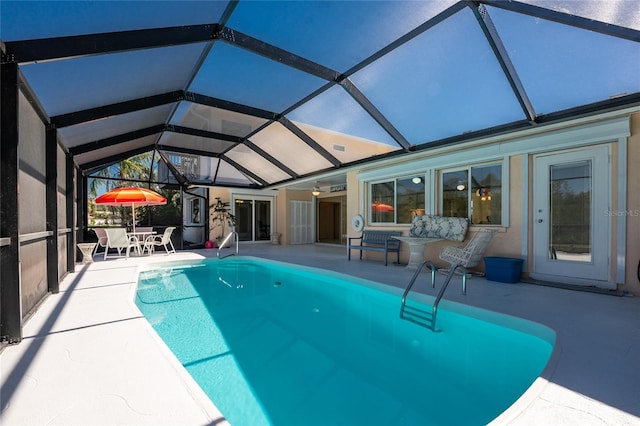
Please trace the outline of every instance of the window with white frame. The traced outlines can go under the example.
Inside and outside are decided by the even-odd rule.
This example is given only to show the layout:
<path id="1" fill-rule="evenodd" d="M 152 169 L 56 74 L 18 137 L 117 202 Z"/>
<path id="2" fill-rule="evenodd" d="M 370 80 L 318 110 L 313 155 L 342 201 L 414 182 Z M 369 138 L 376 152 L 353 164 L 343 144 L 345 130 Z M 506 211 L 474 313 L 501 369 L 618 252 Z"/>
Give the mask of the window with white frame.
<path id="1" fill-rule="evenodd" d="M 502 225 L 502 163 L 493 163 L 490 164 L 441 171 L 440 214 L 444 216 L 455 217 L 466 217 L 470 219 L 470 223 L 476 225 Z"/>
<path id="2" fill-rule="evenodd" d="M 414 216 L 424 214 L 425 210 L 425 181 L 424 176 L 418 175 L 416 176 L 406 177 L 382 182 L 378 182 L 370 184 L 370 198 L 369 215 L 371 223 L 384 224 L 410 224 Z"/>

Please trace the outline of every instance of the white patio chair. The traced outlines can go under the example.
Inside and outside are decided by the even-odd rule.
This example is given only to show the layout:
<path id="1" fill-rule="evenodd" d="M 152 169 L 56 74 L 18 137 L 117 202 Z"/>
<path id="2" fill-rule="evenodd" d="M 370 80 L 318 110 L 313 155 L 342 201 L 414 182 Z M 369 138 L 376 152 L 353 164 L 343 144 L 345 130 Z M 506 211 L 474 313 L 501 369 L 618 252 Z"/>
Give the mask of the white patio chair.
<path id="1" fill-rule="evenodd" d="M 105 229 L 107 236 L 107 245 L 105 249 L 104 259 L 107 259 L 108 255 L 109 249 L 117 249 L 117 257 L 122 257 L 122 251 L 125 250 L 125 257 L 128 258 L 132 247 L 140 255 L 139 241 L 137 237 L 127 235 L 126 228 L 107 228 Z"/>
<path id="2" fill-rule="evenodd" d="M 175 227 L 167 227 L 162 235 L 148 236 L 144 243 L 143 254 L 145 250 L 150 254 L 153 252 L 156 246 L 163 246 L 167 254 L 175 253 L 176 251 L 172 242 L 171 239 L 172 232 L 175 230 Z M 170 245 L 171 249 L 168 249 Z"/>
<path id="3" fill-rule="evenodd" d="M 98 239 L 97 243 L 93 251 L 92 256 L 92 257 L 96 255 L 99 247 L 102 247 L 106 249 L 108 237 L 104 228 L 93 228 L 93 230 L 96 235 Z"/>
<path id="4" fill-rule="evenodd" d="M 443 268 L 438 271 L 447 274 L 452 266 L 461 265 L 467 269 L 477 266 L 480 262 L 484 253 L 496 230 L 490 229 L 483 229 L 476 232 L 474 236 L 469 241 L 465 247 L 459 247 L 449 246 L 443 247 L 439 256 L 440 259 L 447 262 L 451 265 L 449 268 Z"/>
<path id="5" fill-rule="evenodd" d="M 139 241 L 139 250 L 143 255 L 144 253 L 144 243 L 146 238 L 152 235 L 153 231 L 153 227 L 136 227 L 134 232 L 128 232 L 129 237 L 130 236 L 135 236 Z"/>

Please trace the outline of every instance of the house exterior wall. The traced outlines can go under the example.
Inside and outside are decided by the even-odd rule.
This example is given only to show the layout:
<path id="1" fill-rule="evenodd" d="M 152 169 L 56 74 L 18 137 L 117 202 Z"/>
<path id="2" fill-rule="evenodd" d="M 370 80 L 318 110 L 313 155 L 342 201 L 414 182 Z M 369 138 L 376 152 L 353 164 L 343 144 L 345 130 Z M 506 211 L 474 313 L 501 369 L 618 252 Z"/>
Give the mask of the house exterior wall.
<path id="1" fill-rule="evenodd" d="M 491 226 L 498 229 L 485 253 L 486 256 L 524 257 L 523 273 L 527 274 L 533 269 L 533 193 L 536 180 L 534 173 L 534 157 L 541 153 L 548 153 L 587 146 L 608 145 L 610 154 L 610 211 L 594 213 L 608 215 L 610 222 L 610 248 L 609 281 L 618 285 L 618 290 L 640 295 L 638 270 L 640 255 L 640 144 L 640 113 L 637 108 L 630 112 L 607 115 L 524 133 L 494 137 L 485 141 L 476 141 L 467 146 L 453 146 L 405 159 L 393 159 L 347 171 L 347 238 L 360 235 L 351 226 L 351 219 L 360 213 L 365 219 L 365 227 L 386 230 L 400 230 L 408 236 L 409 224 L 371 224 L 367 215 L 368 186 L 372 176 L 398 177 L 418 171 L 426 171 L 429 182 L 427 191 L 436 192 L 428 200 L 436 205 L 430 210 L 438 214 L 438 187 L 439 171 L 455 165 L 473 165 L 474 160 L 503 161 L 503 184 L 507 194 L 502 201 L 508 205 L 504 210 L 502 226 Z M 313 199 L 309 191 L 279 189 L 275 198 L 275 227 L 281 235 L 280 244 L 290 244 L 289 219 L 289 205 L 292 200 L 309 201 Z M 465 245 L 448 241 L 430 243 L 423 254 L 438 266 L 449 266 L 437 257 L 446 245 Z M 211 197 L 221 196 L 223 200 L 230 200 L 230 190 L 212 189 Z M 375 252 L 363 252 L 363 260 L 383 260 L 383 254 Z M 401 264 L 409 260 L 409 249 L 402 243 L 400 252 Z M 620 133 L 625 126 L 625 119 L 629 122 L 630 136 Z M 609 137 L 606 132 L 611 121 L 615 130 Z M 483 226 L 470 226 L 470 235 Z M 484 266 L 482 262 L 477 269 L 483 270 Z M 537 145 L 542 140 L 542 147 Z"/>
<path id="2" fill-rule="evenodd" d="M 209 206 L 206 206 L 204 214 L 208 215 L 209 230 L 208 240 L 215 241 L 216 237 L 220 236 L 221 231 L 220 227 L 215 227 L 213 223 L 209 209 L 216 201 L 216 197 L 220 197 L 222 202 L 228 202 L 230 211 L 238 218 L 237 213 L 233 204 L 234 199 L 251 199 L 268 200 L 272 202 L 270 233 L 272 234 L 276 232 L 281 234 L 279 242 L 286 245 L 288 217 L 288 201 L 291 197 L 290 191 L 284 190 L 275 191 L 273 190 L 235 189 L 230 189 L 218 187 L 213 187 L 209 189 Z M 311 197 L 304 191 L 298 191 L 306 197 Z M 229 229 L 226 225 L 224 232 L 228 235 Z M 267 241 L 259 241 L 260 244 Z"/>
<path id="3" fill-rule="evenodd" d="M 524 155 L 516 155 L 508 157 L 509 167 L 509 177 L 508 182 L 509 204 L 507 212 L 509 227 L 499 227 L 498 231 L 493 238 L 487 249 L 486 256 L 494 256 L 519 257 L 515 254 L 522 253 L 523 236 L 522 229 L 523 208 L 524 204 L 524 197 L 526 193 L 522 191 L 523 185 L 523 167 Z M 484 270 L 484 265 L 482 262 L 478 269 Z M 471 231 L 478 228 L 472 226 Z"/>
<path id="4" fill-rule="evenodd" d="M 620 220 L 626 219 L 626 243 L 625 241 L 626 254 L 625 285 L 622 289 L 630 292 L 631 294 L 640 295 L 640 219 L 640 113 L 636 113 L 631 116 L 630 124 L 631 126 L 631 135 L 628 139 L 627 147 L 627 178 L 626 195 L 627 213 L 616 218 Z"/>
<path id="5" fill-rule="evenodd" d="M 616 206 L 622 201 L 626 202 L 626 200 L 621 200 L 618 191 L 621 186 L 624 187 L 626 182 L 624 178 L 619 174 L 626 168 L 619 165 L 619 156 L 622 155 L 626 156 L 626 150 L 620 147 L 620 142 L 610 144 L 611 152 L 611 158 L 610 162 L 611 170 L 611 183 L 610 206 L 608 210 L 612 210 Z M 609 272 L 612 282 L 623 284 L 627 281 L 622 277 L 617 277 L 616 272 L 618 267 L 617 263 L 618 239 L 618 230 L 620 226 L 625 227 L 626 223 L 626 219 L 621 218 L 608 212 L 599 212 L 598 215 L 603 215 L 610 221 L 610 246 L 611 248 L 609 257 L 611 261 L 609 265 Z M 627 145 L 627 139 L 622 143 Z M 625 157 L 624 162 L 628 161 Z"/>
<path id="6" fill-rule="evenodd" d="M 426 191 L 436 192 L 431 199 L 435 207 L 426 209 L 439 215 L 438 196 L 440 170 L 465 165 L 472 166 L 474 162 L 493 161 L 503 157 L 503 188 L 509 188 L 504 202 L 508 203 L 508 209 L 504 210 L 503 221 L 484 255 L 496 256 L 521 257 L 525 259 L 524 269 L 525 275 L 533 269 L 533 224 L 535 220 L 533 209 L 533 193 L 538 177 L 534 175 L 534 159 L 536 155 L 597 146 L 607 146 L 610 152 L 608 211 L 594 211 L 593 215 L 606 215 L 608 220 L 610 253 L 609 257 L 608 282 L 619 290 L 639 294 L 638 260 L 640 256 L 640 193 L 640 111 L 635 110 L 594 117 L 532 131 L 494 137 L 484 141 L 476 141 L 464 146 L 436 149 L 421 156 L 415 155 L 405 160 L 393 160 L 373 166 L 368 165 L 347 175 L 348 191 L 348 215 L 350 219 L 357 214 L 365 216 L 365 226 L 380 229 L 400 230 L 407 236 L 410 225 L 390 224 L 370 224 L 367 215 L 368 184 L 377 180 L 391 179 L 425 171 L 430 182 Z M 428 244 L 424 252 L 425 258 L 433 261 L 438 266 L 449 266 L 437 258 L 443 246 L 465 244 L 441 241 Z M 401 244 L 401 262 L 407 262 L 409 257 L 408 248 Z M 362 258 L 381 259 L 380 253 L 364 253 Z M 360 234 L 349 228 L 349 237 Z M 479 226 L 470 226 L 470 234 L 477 230 Z M 601 240 L 592 244 L 603 244 Z M 477 268 L 483 270 L 483 263 Z"/>

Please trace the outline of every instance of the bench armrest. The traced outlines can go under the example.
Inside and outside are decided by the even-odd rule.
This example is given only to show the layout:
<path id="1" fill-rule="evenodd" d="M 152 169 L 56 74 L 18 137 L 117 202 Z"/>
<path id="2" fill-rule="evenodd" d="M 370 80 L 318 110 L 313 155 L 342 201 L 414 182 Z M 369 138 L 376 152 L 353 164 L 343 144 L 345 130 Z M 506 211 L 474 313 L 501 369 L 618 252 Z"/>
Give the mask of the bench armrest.
<path id="1" fill-rule="evenodd" d="M 348 238 L 349 244 L 350 244 L 352 240 L 362 240 L 362 235 L 358 237 L 350 237 Z"/>

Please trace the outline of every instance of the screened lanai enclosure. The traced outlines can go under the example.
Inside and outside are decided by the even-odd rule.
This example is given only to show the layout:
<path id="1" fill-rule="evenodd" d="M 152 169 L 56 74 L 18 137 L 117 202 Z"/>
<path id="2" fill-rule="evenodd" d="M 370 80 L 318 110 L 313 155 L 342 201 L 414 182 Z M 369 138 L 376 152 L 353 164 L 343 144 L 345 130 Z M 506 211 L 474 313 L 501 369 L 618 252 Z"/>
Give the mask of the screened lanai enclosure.
<path id="1" fill-rule="evenodd" d="M 363 164 L 474 140 L 640 105 L 640 6 L 636 0 L 580 1 L 4 1 L 0 1 L 1 92 L 0 151 L 1 217 L 1 340 L 8 343 L 21 340 L 20 323 L 48 292 L 58 292 L 58 281 L 76 265 L 75 243 L 85 240 L 89 226 L 89 201 L 99 189 L 120 185 L 120 181 L 177 194 L 182 209 L 185 198 L 208 201 L 207 187 L 266 189 L 293 187 L 310 190 L 328 174 L 333 176 Z M 194 212 L 179 211 L 184 229 L 206 225 L 182 220 Z M 127 175 L 123 164 L 131 161 L 145 167 Z"/>

